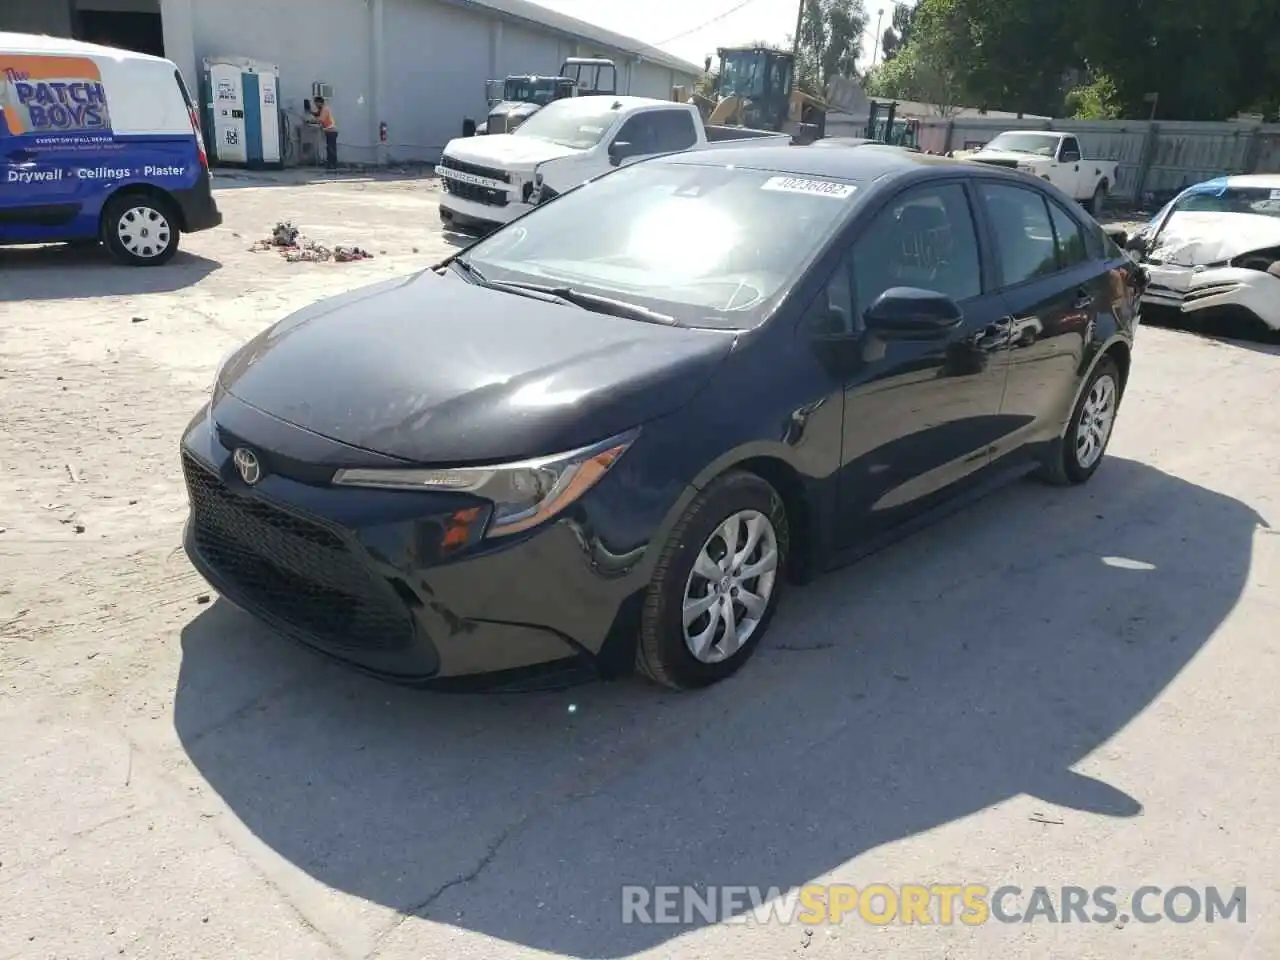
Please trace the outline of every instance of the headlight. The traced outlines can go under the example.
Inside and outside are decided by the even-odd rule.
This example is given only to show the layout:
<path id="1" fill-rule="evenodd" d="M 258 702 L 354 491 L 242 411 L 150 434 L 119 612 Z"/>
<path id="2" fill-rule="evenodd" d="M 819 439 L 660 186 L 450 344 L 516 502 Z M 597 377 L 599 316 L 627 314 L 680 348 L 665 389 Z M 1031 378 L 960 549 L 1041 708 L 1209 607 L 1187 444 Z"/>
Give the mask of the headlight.
<path id="1" fill-rule="evenodd" d="M 227 365 L 240 349 L 238 345 L 229 350 L 219 361 L 216 367 L 212 383 L 210 389 L 216 388 Z"/>
<path id="2" fill-rule="evenodd" d="M 490 501 L 495 506 L 485 536 L 492 537 L 514 534 L 534 527 L 562 511 L 592 488 L 631 445 L 639 433 L 636 429 L 591 446 L 562 454 L 513 463 L 479 467 L 383 469 L 342 469 L 335 474 L 333 482 L 341 485 L 390 489 L 467 493 Z"/>

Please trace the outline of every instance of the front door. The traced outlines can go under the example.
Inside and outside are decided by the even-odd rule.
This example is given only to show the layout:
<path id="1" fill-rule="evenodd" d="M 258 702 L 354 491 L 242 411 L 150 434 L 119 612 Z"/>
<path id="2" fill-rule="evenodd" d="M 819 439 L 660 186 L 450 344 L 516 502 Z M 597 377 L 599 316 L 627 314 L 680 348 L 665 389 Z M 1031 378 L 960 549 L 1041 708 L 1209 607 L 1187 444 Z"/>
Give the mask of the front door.
<path id="1" fill-rule="evenodd" d="M 983 279 L 977 236 L 967 188 L 959 181 L 928 184 L 911 188 L 890 202 L 852 244 L 848 261 L 848 317 L 861 337 L 847 363 L 840 491 L 841 539 L 846 546 L 872 538 L 959 492 L 989 463 L 989 452 L 1005 430 L 999 415 L 1006 374 L 1008 343 L 1003 300 Z M 926 288 L 952 296 L 965 314 L 962 326 L 935 340 L 884 340 L 865 331 L 860 318 L 877 297 L 890 287 Z M 843 294 L 828 293 L 835 306 Z"/>

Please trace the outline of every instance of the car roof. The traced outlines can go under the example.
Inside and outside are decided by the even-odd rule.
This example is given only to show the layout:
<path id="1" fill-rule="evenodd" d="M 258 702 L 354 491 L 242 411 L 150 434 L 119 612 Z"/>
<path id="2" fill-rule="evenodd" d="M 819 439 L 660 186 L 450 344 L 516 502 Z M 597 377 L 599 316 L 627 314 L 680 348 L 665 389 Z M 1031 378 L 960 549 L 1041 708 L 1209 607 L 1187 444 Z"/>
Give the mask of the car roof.
<path id="1" fill-rule="evenodd" d="M 1228 176 L 1227 181 L 1229 187 L 1256 187 L 1280 189 L 1280 174 L 1251 174 Z"/>
<path id="2" fill-rule="evenodd" d="M 171 62 L 164 58 L 122 49 L 52 36 L 7 32 L 0 32 L 0 52 L 30 55 L 44 55 L 95 56 L 119 60 L 147 61 L 167 64 Z"/>
<path id="3" fill-rule="evenodd" d="M 661 159 L 668 163 L 743 167 L 803 177 L 822 177 L 852 182 L 875 180 L 887 175 L 902 175 L 928 167 L 943 167 L 953 172 L 975 173 L 973 165 L 951 159 L 912 152 L 899 147 L 877 143 L 849 144 L 847 149 L 831 149 L 815 150 L 799 145 L 714 147 L 671 155 Z"/>

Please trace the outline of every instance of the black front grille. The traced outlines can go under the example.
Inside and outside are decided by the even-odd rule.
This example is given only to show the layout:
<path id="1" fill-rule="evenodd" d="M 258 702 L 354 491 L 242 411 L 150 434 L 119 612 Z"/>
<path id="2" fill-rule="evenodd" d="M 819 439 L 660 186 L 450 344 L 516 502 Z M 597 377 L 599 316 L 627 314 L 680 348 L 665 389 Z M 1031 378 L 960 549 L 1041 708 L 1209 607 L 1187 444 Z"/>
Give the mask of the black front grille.
<path id="1" fill-rule="evenodd" d="M 445 155 L 441 158 L 440 166 L 457 171 L 506 183 L 510 183 L 510 174 L 503 170 L 467 163 Z"/>
<path id="2" fill-rule="evenodd" d="M 1014 160 L 998 159 L 985 159 L 978 157 L 971 157 L 971 161 L 980 162 L 988 165 L 1016 169 L 1018 166 L 1018 161 Z"/>
<path id="3" fill-rule="evenodd" d="M 257 499 L 234 492 L 221 479 L 184 453 L 183 466 L 191 507 L 194 541 L 202 559 L 241 596 L 247 606 L 255 606 L 328 646 L 353 649 L 400 649 L 411 643 L 414 631 L 408 609 L 354 557 L 345 541 L 330 529 Z"/>
<path id="4" fill-rule="evenodd" d="M 492 206 L 505 206 L 508 202 L 508 195 L 503 191 L 464 182 L 442 176 L 445 192 L 463 199 Z M 505 183 L 510 183 L 510 174 L 505 171 L 459 161 L 446 155 L 441 158 L 440 166 L 452 170 Z"/>

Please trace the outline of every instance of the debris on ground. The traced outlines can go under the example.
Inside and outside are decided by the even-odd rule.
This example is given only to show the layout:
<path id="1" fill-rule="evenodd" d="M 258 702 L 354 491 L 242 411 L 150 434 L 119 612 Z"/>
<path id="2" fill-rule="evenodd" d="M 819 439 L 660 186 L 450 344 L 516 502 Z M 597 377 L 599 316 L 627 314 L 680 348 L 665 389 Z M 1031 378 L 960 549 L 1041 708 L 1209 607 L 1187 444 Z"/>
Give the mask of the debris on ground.
<path id="1" fill-rule="evenodd" d="M 277 223 L 268 239 L 256 241 L 250 249 L 254 251 L 278 250 L 287 262 L 326 262 L 330 260 L 341 263 L 372 259 L 374 255 L 357 246 L 338 246 L 331 248 L 305 237 L 297 226 L 289 221 Z"/>

